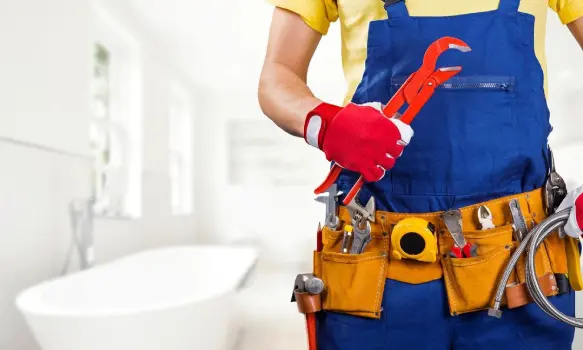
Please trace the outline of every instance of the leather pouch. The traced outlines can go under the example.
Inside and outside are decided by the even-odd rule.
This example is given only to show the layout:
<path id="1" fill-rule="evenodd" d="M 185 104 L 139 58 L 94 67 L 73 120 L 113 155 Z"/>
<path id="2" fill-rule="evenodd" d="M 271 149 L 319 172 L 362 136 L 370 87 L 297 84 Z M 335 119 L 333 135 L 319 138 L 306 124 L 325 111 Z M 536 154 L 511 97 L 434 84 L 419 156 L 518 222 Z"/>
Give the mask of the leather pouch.
<path id="1" fill-rule="evenodd" d="M 560 241 L 557 234 L 553 234 L 538 249 L 535 256 L 535 265 L 538 282 L 545 296 L 553 296 L 558 294 L 559 290 L 555 278 L 555 274 L 565 274 L 566 268 L 566 259 L 564 242 Z M 516 266 L 517 281 L 514 283 L 509 283 L 506 289 L 506 303 L 509 308 L 515 308 L 523 306 L 533 301 L 526 286 L 526 259 L 527 255 L 526 251 L 520 258 Z"/>
<path id="2" fill-rule="evenodd" d="M 372 232 L 373 239 L 366 247 L 365 251 L 361 254 L 340 254 L 342 231 L 334 231 L 323 228 L 323 252 L 315 252 L 314 259 L 314 274 L 324 281 L 325 289 L 322 295 L 322 310 L 327 311 L 332 311 L 370 318 L 380 318 L 381 305 L 383 297 L 388 261 L 389 241 L 388 236 L 384 236 L 379 232 Z"/>
<path id="3" fill-rule="evenodd" d="M 484 231 L 473 231 L 463 232 L 467 241 L 478 246 L 476 257 L 462 258 L 452 258 L 447 254 L 453 245 L 453 240 L 447 231 L 441 236 L 440 247 L 442 255 L 442 265 L 450 310 L 450 314 L 455 315 L 486 309 L 493 305 L 496 289 L 503 272 L 514 250 L 514 245 L 512 241 L 512 229 L 511 225 L 507 225 Z"/>

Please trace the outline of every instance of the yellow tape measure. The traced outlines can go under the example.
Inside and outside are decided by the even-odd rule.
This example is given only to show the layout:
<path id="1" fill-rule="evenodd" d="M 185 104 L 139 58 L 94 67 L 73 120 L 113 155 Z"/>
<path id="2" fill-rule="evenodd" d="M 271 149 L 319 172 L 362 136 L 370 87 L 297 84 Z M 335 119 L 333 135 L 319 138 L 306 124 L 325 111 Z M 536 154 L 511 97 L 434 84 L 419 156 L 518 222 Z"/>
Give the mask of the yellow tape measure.
<path id="1" fill-rule="evenodd" d="M 393 249 L 392 254 L 394 258 L 399 260 L 404 259 L 411 259 L 423 262 L 436 262 L 438 251 L 434 225 L 423 219 L 415 217 L 411 217 L 402 220 L 395 225 L 391 234 L 391 240 Z"/>

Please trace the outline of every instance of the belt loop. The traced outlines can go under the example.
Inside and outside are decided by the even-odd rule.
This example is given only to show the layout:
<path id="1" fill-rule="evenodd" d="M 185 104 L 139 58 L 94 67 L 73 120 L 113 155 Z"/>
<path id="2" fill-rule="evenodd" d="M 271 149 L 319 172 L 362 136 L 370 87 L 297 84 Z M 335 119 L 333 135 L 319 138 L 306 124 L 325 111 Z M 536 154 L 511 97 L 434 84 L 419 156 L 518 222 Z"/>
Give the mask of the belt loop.
<path id="1" fill-rule="evenodd" d="M 383 0 L 385 9 L 387 13 L 389 20 L 394 19 L 401 18 L 405 18 L 410 17 L 404 0 Z"/>

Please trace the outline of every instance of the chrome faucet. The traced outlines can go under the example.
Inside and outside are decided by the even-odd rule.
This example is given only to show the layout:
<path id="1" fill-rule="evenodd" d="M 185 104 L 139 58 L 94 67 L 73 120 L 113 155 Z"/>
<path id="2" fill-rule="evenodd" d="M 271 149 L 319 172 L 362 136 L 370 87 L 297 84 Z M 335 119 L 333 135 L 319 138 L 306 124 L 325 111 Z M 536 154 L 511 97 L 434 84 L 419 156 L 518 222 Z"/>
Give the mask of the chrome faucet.
<path id="1" fill-rule="evenodd" d="M 79 263 L 80 270 L 84 270 L 92 267 L 94 259 L 93 235 L 94 215 L 94 198 L 88 199 L 74 199 L 69 204 L 69 210 L 71 229 L 71 244 L 68 251 L 65 263 L 62 270 L 61 275 L 65 275 L 68 270 L 73 253 L 76 249 L 78 253 Z"/>

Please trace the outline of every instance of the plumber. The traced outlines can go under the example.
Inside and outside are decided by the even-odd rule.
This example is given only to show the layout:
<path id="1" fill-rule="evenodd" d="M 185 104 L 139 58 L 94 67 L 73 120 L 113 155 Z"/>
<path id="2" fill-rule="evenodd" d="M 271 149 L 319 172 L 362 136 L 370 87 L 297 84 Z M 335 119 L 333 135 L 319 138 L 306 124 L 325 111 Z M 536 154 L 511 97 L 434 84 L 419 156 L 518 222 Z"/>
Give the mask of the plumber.
<path id="1" fill-rule="evenodd" d="M 275 6 L 258 97 L 264 113 L 283 130 L 323 152 L 323 156 L 342 170 L 334 183 L 340 192 L 339 204 L 362 175 L 365 182 L 354 203 L 373 203 L 374 211 L 363 226 L 370 232 L 370 242 L 359 253 L 341 251 L 342 240 L 352 233 L 352 223 L 362 224 L 362 213 L 340 205 L 338 210 L 339 226 L 324 226 L 319 244 L 323 248 L 314 253 L 314 274 L 325 282 L 321 312 L 317 312 L 317 337 L 319 350 L 371 350 L 390 349 L 427 350 L 536 349 L 571 350 L 575 329 L 548 316 L 531 301 L 524 286 L 524 262 L 518 264 L 507 290 L 505 315 L 499 319 L 488 315 L 499 276 L 517 243 L 518 225 L 511 214 L 512 200 L 519 204 L 518 216 L 528 231 L 554 211 L 567 189 L 547 189 L 554 167 L 548 141 L 551 128 L 547 104 L 545 40 L 547 5 L 553 10 L 583 47 L 583 0 L 436 0 L 268 0 Z M 581 235 L 583 199 L 580 189 L 568 194 L 572 213 L 565 235 L 557 233 L 546 239 L 537 256 L 537 275 L 553 305 L 567 315 L 574 315 L 574 290 L 581 290 L 580 271 L 568 268 L 580 251 L 567 248 Z M 431 43 L 443 37 L 454 37 L 466 43 L 471 52 L 448 51 L 441 54 L 436 67 L 462 66 L 461 73 L 440 85 L 410 125 L 399 120 L 399 114 L 385 115 L 382 108 L 423 64 L 423 55 Z M 339 18 L 342 38 L 342 62 L 349 91 L 342 106 L 322 101 L 313 95 L 307 83 L 308 67 L 322 37 Z M 409 218 L 425 220 L 429 234 L 394 236 L 400 223 Z M 451 254 L 460 235 L 476 248 L 470 253 Z M 444 212 L 453 210 L 458 216 L 459 231 L 444 223 Z M 426 251 L 422 258 L 412 252 Z M 422 87 L 413 85 L 414 94 Z"/>

